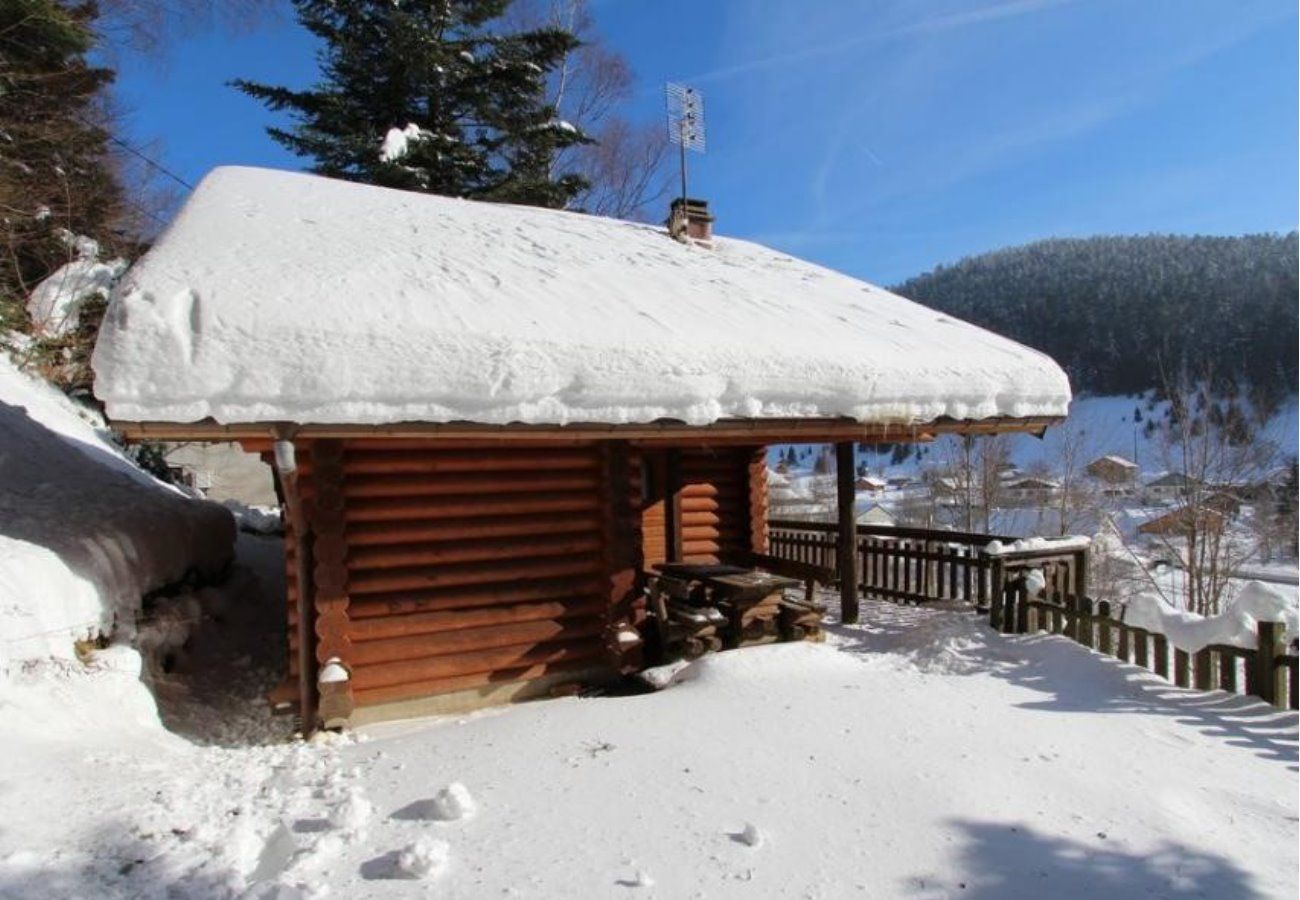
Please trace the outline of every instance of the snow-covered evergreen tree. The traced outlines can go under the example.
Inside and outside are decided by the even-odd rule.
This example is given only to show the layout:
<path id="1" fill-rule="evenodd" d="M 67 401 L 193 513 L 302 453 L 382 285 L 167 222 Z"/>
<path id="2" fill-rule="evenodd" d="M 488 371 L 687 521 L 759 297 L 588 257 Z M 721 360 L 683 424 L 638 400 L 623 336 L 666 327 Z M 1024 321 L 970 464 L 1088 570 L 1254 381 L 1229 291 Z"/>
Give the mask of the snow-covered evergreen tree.
<path id="1" fill-rule="evenodd" d="M 580 175 L 552 172 L 555 155 L 562 149 L 587 140 L 578 128 L 561 120 L 546 99 L 546 74 L 578 43 L 572 34 L 556 26 L 509 32 L 499 22 L 511 0 L 293 0 L 300 23 L 321 40 L 322 81 L 312 89 L 300 91 L 241 80 L 233 85 L 277 111 L 288 110 L 297 122 L 291 130 L 270 128 L 271 136 L 291 151 L 314 160 L 315 173 L 420 192 L 561 208 L 585 185 Z"/>

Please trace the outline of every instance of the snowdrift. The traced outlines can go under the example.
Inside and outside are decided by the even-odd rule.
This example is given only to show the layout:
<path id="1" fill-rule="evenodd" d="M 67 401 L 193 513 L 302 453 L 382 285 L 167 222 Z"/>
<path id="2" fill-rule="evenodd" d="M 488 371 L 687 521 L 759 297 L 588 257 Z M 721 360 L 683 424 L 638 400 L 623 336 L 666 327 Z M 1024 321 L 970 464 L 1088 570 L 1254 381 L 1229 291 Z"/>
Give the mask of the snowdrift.
<path id="1" fill-rule="evenodd" d="M 232 557 L 235 526 L 230 512 L 215 504 L 191 498 L 143 473 L 107 439 L 102 420 L 50 386 L 18 371 L 7 357 L 0 355 L 0 673 L 15 660 L 73 656 L 74 641 L 117 629 L 120 636 L 131 637 L 143 595 L 194 574 L 211 575 L 220 572 Z"/>

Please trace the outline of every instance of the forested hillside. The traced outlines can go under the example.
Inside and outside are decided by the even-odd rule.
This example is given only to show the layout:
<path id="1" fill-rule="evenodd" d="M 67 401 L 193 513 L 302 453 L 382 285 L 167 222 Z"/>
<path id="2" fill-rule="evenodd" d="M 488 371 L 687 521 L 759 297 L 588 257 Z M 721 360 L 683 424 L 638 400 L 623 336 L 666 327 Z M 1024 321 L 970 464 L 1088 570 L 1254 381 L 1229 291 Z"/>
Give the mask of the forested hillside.
<path id="1" fill-rule="evenodd" d="M 893 289 L 903 295 L 1011 337 L 1050 354 L 1068 370 L 1076 391 L 1118 395 L 1161 386 L 1186 364 L 1192 376 L 1241 377 L 1256 395 L 1276 399 L 1297 389 L 1297 234 L 1220 237 L 1161 235 L 1048 240 L 973 257 L 913 278 Z"/>

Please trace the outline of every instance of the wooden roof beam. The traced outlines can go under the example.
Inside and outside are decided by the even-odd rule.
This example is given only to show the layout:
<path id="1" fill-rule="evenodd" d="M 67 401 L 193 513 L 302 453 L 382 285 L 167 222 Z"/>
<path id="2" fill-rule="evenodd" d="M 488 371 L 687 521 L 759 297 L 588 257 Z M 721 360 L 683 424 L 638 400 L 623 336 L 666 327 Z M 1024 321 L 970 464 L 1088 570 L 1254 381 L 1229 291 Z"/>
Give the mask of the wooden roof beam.
<path id="1" fill-rule="evenodd" d="M 130 441 L 190 441 L 213 442 L 257 441 L 291 434 L 294 439 L 341 439 L 370 437 L 424 439 L 469 440 L 496 443 L 535 442 L 586 442 L 594 440 L 632 440 L 645 445 L 795 443 L 831 443 L 848 440 L 866 443 L 926 442 L 943 433 L 993 434 L 1014 432 L 1039 434 L 1062 419 L 1054 417 L 998 418 L 975 420 L 941 420 L 928 423 L 864 423 L 846 419 L 724 419 L 702 427 L 667 421 L 625 424 L 578 423 L 567 425 L 448 423 L 340 424 L 301 424 L 270 422 L 224 424 L 209 420 L 191 423 L 112 421 L 112 428 Z"/>

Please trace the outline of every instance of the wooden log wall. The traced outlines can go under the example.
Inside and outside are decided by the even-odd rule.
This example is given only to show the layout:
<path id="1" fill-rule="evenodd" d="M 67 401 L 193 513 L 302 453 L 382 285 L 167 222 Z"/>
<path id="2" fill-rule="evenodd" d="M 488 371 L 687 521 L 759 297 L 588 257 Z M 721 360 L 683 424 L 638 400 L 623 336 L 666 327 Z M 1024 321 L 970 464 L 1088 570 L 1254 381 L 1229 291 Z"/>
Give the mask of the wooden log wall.
<path id="1" fill-rule="evenodd" d="M 721 448 L 693 448 L 670 451 L 654 450 L 634 451 L 633 475 L 642 501 L 639 513 L 640 535 L 644 565 L 648 568 L 675 558 L 682 562 L 714 563 L 740 551 L 767 552 L 766 448 Z M 674 530 L 670 521 L 675 513 L 680 523 L 679 547 L 673 548 Z"/>
<path id="2" fill-rule="evenodd" d="M 339 443 L 336 467 L 324 465 L 321 446 L 309 447 L 299 466 L 316 518 L 316 576 L 326 581 L 316 586 L 318 661 L 337 655 L 350 670 L 351 703 L 370 705 L 609 665 L 611 612 L 627 608 L 639 560 L 628 560 L 629 511 L 626 447 L 581 442 L 566 446 L 493 446 L 400 439 L 357 439 Z M 328 484 L 341 486 L 335 531 L 320 507 Z M 345 548 L 339 573 L 322 570 L 321 549 L 328 557 L 336 540 Z M 296 616 L 298 595 L 291 581 L 290 616 Z"/>
<path id="3" fill-rule="evenodd" d="M 754 506 L 751 497 L 752 472 L 751 463 L 756 452 L 753 448 L 706 448 L 681 451 L 680 466 L 682 484 L 679 492 L 681 512 L 681 543 L 682 561 L 692 563 L 717 563 L 738 553 L 754 549 L 754 529 L 758 528 L 765 541 L 765 510 Z"/>

